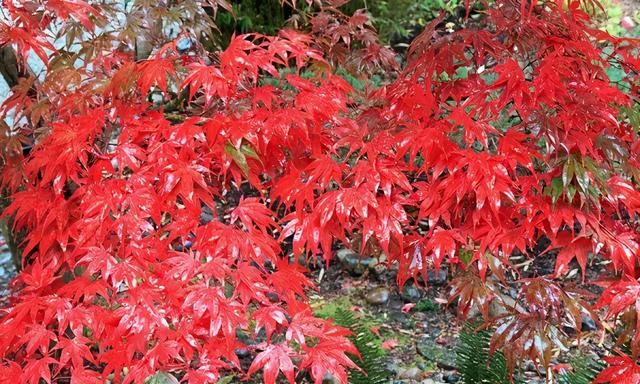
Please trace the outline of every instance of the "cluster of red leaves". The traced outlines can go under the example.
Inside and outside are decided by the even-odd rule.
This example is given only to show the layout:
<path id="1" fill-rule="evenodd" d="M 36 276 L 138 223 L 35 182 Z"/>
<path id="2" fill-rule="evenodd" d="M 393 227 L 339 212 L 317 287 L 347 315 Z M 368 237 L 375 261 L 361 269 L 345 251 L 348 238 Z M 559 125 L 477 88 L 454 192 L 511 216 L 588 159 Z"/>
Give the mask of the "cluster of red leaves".
<path id="1" fill-rule="evenodd" d="M 310 47 L 310 37 L 284 30 L 279 37 L 243 36 L 235 38 L 212 66 L 206 57 L 179 56 L 172 41 L 147 60 L 137 63 L 121 52 L 97 51 L 90 62 L 73 69 L 79 81 L 58 82 L 55 67 L 38 89 L 38 97 L 25 103 L 33 91 L 16 89 L 4 109 L 19 108 L 17 117 L 27 116 L 39 124 L 32 109 L 40 99 L 48 96 L 47 111 L 36 146 L 26 160 L 19 159 L 22 150 L 6 146 L 5 184 L 14 191 L 13 204 L 4 212 L 15 217 L 16 224 L 29 229 L 24 248 L 24 270 L 13 282 L 20 292 L 8 309 L 3 309 L 0 325 L 0 379 L 27 383 L 56 382 L 70 378 L 71 383 L 141 382 L 158 371 L 174 372 L 190 383 L 216 383 L 224 371 L 242 371 L 235 350 L 248 347 L 258 353 L 246 374 L 262 370 L 265 383 L 274 383 L 280 371 L 292 383 L 297 369 L 308 370 L 317 384 L 329 373 L 346 383 L 346 368 L 356 367 L 344 353 L 358 354 L 347 337 L 350 332 L 313 316 L 307 303 L 305 290 L 313 286 L 297 264 L 290 264 L 277 236 L 284 237 L 266 193 L 228 204 L 243 182 L 263 192 L 297 163 L 307 161 L 309 147 L 319 156 L 328 152 L 328 127 L 343 124 L 349 87 L 342 79 L 330 74 L 307 80 L 295 74 L 311 61 L 323 62 L 322 53 Z M 172 123 L 145 98 L 152 87 L 167 92 L 170 83 L 177 84 L 177 91 L 187 96 L 185 103 L 199 107 L 179 123 Z M 21 7 L 9 8 L 18 24 L 32 8 L 60 3 L 77 10 L 94 9 L 81 2 L 44 2 L 40 4 L 23 2 Z M 256 85 L 262 74 L 279 77 L 278 69 L 290 66 L 295 70 L 285 79 L 291 90 Z M 42 40 L 31 36 L 27 44 L 7 26 L 3 39 L 17 43 L 20 55 Z M 255 337 L 263 342 L 254 346 L 245 344 Z M 35 52 L 49 62 L 43 47 Z"/>
<path id="2" fill-rule="evenodd" d="M 492 340 L 492 349 L 502 349 L 511 364 L 525 357 L 549 366 L 553 348 L 563 348 L 565 323 L 580 331 L 582 315 L 596 317 L 579 292 L 569 291 L 551 279 L 566 276 L 575 260 L 585 282 L 588 264 L 597 259 L 610 260 L 612 273 L 622 281 L 607 288 L 597 306 L 609 308 L 609 318 L 628 310 L 637 314 L 636 294 L 640 251 L 638 171 L 639 161 L 638 125 L 631 124 L 619 110 L 638 105 L 639 77 L 638 40 L 616 39 L 590 26 L 579 2 L 543 2 L 528 4 L 505 0 L 487 12 L 491 28 L 467 29 L 441 36 L 433 24 L 414 43 L 409 52 L 409 62 L 400 80 L 387 89 L 389 107 L 383 117 L 395 129 L 393 159 L 408 159 L 415 179 L 409 201 L 418 211 L 415 222 L 428 221 L 426 235 L 407 235 L 407 226 L 402 223 L 403 234 L 393 233 L 402 249 L 390 255 L 398 255 L 400 283 L 431 265 L 437 268 L 444 260 L 470 270 L 454 281 L 451 300 L 458 298 L 463 315 L 475 305 L 486 319 L 499 326 Z M 514 254 L 530 254 L 543 239 L 549 244 L 540 257 L 556 255 L 554 274 L 520 281 L 516 305 L 500 300 L 507 284 L 507 272 L 519 273 L 510 260 Z M 612 65 L 623 67 L 628 77 L 624 91 L 609 81 L 606 72 Z M 507 314 L 491 319 L 489 307 L 493 299 Z M 602 374 L 613 382 L 627 376 L 608 372 Z M 396 201 L 406 206 L 407 194 L 399 193 Z M 635 334 L 632 344 L 635 358 L 640 337 Z M 615 364 L 635 363 L 634 359 L 620 359 Z M 405 183 L 395 185 L 391 190 L 402 191 Z"/>
<path id="3" fill-rule="evenodd" d="M 404 69 L 390 85 L 358 95 L 345 80 L 331 73 L 334 61 L 356 69 L 395 64 L 388 52 L 377 44 L 362 13 L 346 19 L 333 10 L 313 20 L 312 32 L 324 40 L 288 30 L 276 36 L 236 36 L 224 53 L 180 55 L 175 41 L 167 43 L 150 58 L 140 62 L 97 37 L 92 50 L 80 50 L 66 67 L 55 53 L 48 58 L 47 32 L 55 6 L 60 21 L 92 29 L 100 11 L 80 1 L 21 1 L 7 8 L 13 24 L 0 24 L 0 42 L 13 42 L 21 55 L 32 49 L 51 69 L 43 83 L 18 86 L 4 108 L 28 119 L 39 140 L 25 160 L 15 143 L 26 140 L 24 130 L 12 128 L 7 138 L 3 179 L 14 200 L 6 213 L 28 231 L 23 270 L 14 283 L 19 292 L 0 320 L 0 377 L 32 383 L 70 377 L 72 383 L 139 382 L 158 371 L 173 372 L 194 383 L 216 382 L 225 370 L 242 370 L 234 350 L 248 347 L 238 334 L 253 333 L 261 343 L 249 348 L 258 352 L 247 374 L 263 369 L 265 383 L 273 383 L 280 372 L 292 383 L 296 370 L 308 370 L 317 383 L 328 373 L 346 383 L 346 369 L 355 366 L 344 354 L 356 352 L 343 329 L 311 316 L 304 290 L 313 286 L 296 264 L 289 263 L 288 252 L 321 255 L 329 262 L 334 243 L 358 238 L 362 249 L 375 244 L 397 265 L 400 285 L 446 263 L 462 271 L 451 291 L 463 314 L 473 306 L 498 326 L 491 348 L 504 350 L 511 363 L 525 356 L 549 366 L 552 349 L 563 344 L 563 323 L 579 328 L 583 312 L 596 316 L 576 292 L 552 280 L 567 273 L 574 258 L 584 274 L 593 258 L 609 259 L 619 281 L 608 287 L 599 303 L 612 317 L 631 312 L 633 357 L 614 358 L 600 379 L 615 382 L 633 370 L 640 337 L 636 332 L 640 241 L 637 226 L 640 213 L 638 128 L 628 122 L 620 109 L 638 103 L 638 41 L 613 38 L 591 26 L 579 3 L 502 0 L 487 8 L 485 19 L 453 33 L 442 31 L 437 20 L 412 44 Z M 550 243 L 547 252 L 557 252 L 555 274 L 521 281 L 517 305 L 507 305 L 507 315 L 491 319 L 490 301 L 499 301 L 510 272 L 518 273 L 509 257 L 535 248 L 542 238 Z M 610 82 L 605 71 L 612 65 L 626 69 L 626 93 Z M 163 109 L 172 103 L 177 114 Z M 155 103 L 150 91 L 164 101 Z"/>

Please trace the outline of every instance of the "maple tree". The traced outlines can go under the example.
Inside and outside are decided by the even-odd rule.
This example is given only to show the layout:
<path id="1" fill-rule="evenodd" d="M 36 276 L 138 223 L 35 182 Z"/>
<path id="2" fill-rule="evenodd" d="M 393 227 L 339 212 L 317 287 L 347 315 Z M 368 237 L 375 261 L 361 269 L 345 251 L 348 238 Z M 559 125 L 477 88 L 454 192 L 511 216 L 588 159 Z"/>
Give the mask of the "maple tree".
<path id="1" fill-rule="evenodd" d="M 446 264 L 456 272 L 452 294 L 462 315 L 475 305 L 489 323 L 497 325 L 491 349 L 502 349 L 511 365 L 524 356 L 548 367 L 552 349 L 564 343 L 563 323 L 580 328 L 581 315 L 598 316 L 579 290 L 561 284 L 575 259 L 584 280 L 595 258 L 609 260 L 613 278 L 596 306 L 606 307 L 606 320 L 622 314 L 628 328 L 620 342 L 631 340 L 632 354 L 612 357 L 598 380 L 615 382 L 630 372 L 637 373 L 638 329 L 639 178 L 638 101 L 640 62 L 636 40 L 615 38 L 591 26 L 585 7 L 597 3 L 501 0 L 485 5 L 484 16 L 451 33 L 436 20 L 411 44 L 404 68 L 398 69 L 394 54 L 380 45 L 364 12 L 344 16 L 337 8 L 343 1 L 307 1 L 318 9 L 305 32 L 285 28 L 276 36 L 253 34 L 234 36 L 223 51 L 209 51 L 204 45 L 212 29 L 212 13 L 231 9 L 225 0 L 186 0 L 172 6 L 91 4 L 78 0 L 26 0 L 3 3 L 7 18 L 0 21 L 0 43 L 13 45 L 23 66 L 31 53 L 46 63 L 46 76 L 21 78 L 2 108 L 3 117 L 13 116 L 2 135 L 3 187 L 12 192 L 12 204 L 3 212 L 28 232 L 23 248 L 23 270 L 13 282 L 16 294 L 0 316 L 0 379 L 32 383 L 68 380 L 72 383 L 141 382 L 158 372 L 172 373 L 189 383 L 215 383 L 227 371 L 242 372 L 236 349 L 247 348 L 256 353 L 246 375 L 261 371 L 267 384 L 308 372 L 317 384 L 329 373 L 343 383 L 357 353 L 345 329 L 313 316 L 305 294 L 314 285 L 289 254 L 317 256 L 330 263 L 334 243 L 357 244 L 360 252 L 375 246 L 387 255 L 388 265 L 397 264 L 400 286 Z M 542 243 L 548 244 L 538 258 L 555 257 L 555 273 L 523 279 L 510 256 L 529 253 Z M 336 72 L 340 68 L 365 77 L 380 69 L 387 71 L 388 84 L 356 90 Z M 146 17 L 173 21 L 180 29 L 169 37 L 141 21 Z M 623 84 L 612 84 L 605 71 L 612 66 L 624 68 L 626 76 Z M 157 44 L 148 57 L 136 57 L 141 35 Z M 518 305 L 509 305 L 500 294 L 510 284 L 518 288 Z M 507 314 L 493 319 L 488 307 L 492 301 L 504 306 Z"/>

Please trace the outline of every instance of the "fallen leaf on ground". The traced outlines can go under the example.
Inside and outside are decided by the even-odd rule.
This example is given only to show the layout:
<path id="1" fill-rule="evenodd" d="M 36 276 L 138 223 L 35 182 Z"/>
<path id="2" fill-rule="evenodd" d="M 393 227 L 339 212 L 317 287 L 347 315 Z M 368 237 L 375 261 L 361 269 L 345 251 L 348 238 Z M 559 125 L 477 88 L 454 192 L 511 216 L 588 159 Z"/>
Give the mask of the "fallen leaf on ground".
<path id="1" fill-rule="evenodd" d="M 390 350 L 396 348 L 399 344 L 398 342 L 395 338 L 393 339 L 386 340 L 382 342 L 381 347 L 386 350 Z"/>
<path id="2" fill-rule="evenodd" d="M 408 313 L 414 308 L 416 304 L 414 303 L 408 303 L 402 306 L 401 310 L 404 313 Z"/>

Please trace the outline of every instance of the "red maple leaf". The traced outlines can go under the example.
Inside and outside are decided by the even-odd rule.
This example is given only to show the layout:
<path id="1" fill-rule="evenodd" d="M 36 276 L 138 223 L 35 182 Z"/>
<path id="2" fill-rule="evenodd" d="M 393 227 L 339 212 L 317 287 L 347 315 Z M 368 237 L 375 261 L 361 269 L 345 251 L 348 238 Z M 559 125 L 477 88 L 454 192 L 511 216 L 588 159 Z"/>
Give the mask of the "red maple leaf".
<path id="1" fill-rule="evenodd" d="M 285 344 L 267 344 L 260 347 L 262 350 L 253 361 L 247 373 L 249 376 L 261 369 L 263 372 L 263 376 L 265 384 L 275 384 L 278 374 L 281 372 L 290 383 L 294 383 L 294 365 L 292 359 L 296 354 L 292 348 Z"/>

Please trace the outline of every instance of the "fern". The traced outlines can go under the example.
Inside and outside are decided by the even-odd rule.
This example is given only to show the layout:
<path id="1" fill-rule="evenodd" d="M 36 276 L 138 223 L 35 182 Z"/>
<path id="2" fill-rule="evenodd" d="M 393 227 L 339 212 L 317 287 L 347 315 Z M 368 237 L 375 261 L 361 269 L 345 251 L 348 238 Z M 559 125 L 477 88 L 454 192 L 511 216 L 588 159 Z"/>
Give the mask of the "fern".
<path id="1" fill-rule="evenodd" d="M 489 358 L 489 347 L 491 335 L 491 330 L 475 331 L 475 327 L 471 324 L 467 323 L 463 328 L 456 353 L 459 370 L 463 384 L 506 384 L 511 382 L 505 358 L 501 352 L 496 352 Z M 587 384 L 592 383 L 596 376 L 603 368 L 602 364 L 589 358 L 577 357 L 571 361 L 572 370 L 558 375 L 558 384 Z M 514 383 L 523 383 L 516 379 Z"/>
<path id="2" fill-rule="evenodd" d="M 354 356 L 353 359 L 362 371 L 354 370 L 350 370 L 349 375 L 349 384 L 385 384 L 389 382 L 389 373 L 384 369 L 385 361 L 385 352 L 378 344 L 376 338 L 368 328 L 360 323 L 353 315 L 352 312 L 342 308 L 337 308 L 335 312 L 334 319 L 335 323 L 346 328 L 350 329 L 353 333 L 351 340 L 359 351 L 361 355 L 361 360 Z"/>
<path id="3" fill-rule="evenodd" d="M 561 374 L 558 380 L 559 384 L 589 384 L 593 382 L 598 374 L 604 367 L 602 363 L 589 358 L 576 358 L 571 361 L 572 370 L 566 373 Z"/>
<path id="4" fill-rule="evenodd" d="M 489 343 L 491 336 L 490 330 L 474 331 L 474 327 L 470 324 L 466 324 L 461 333 L 457 351 L 457 361 L 460 374 L 463 382 L 467 384 L 478 384 L 482 383 L 499 384 L 506 384 L 510 383 L 508 368 L 504 356 L 501 352 L 495 352 L 489 358 Z"/>

